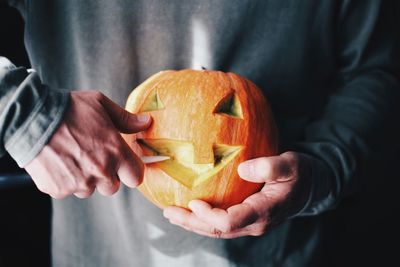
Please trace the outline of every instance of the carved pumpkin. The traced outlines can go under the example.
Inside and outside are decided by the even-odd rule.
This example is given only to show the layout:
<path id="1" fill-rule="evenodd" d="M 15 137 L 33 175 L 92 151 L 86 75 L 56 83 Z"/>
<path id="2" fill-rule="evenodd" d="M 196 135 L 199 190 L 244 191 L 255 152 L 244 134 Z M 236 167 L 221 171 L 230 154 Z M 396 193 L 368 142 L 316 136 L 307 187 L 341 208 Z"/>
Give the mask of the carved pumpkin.
<path id="1" fill-rule="evenodd" d="M 270 109 L 261 91 L 251 82 L 235 74 L 204 70 L 183 70 L 179 71 L 165 71 L 157 73 L 138 86 L 130 95 L 125 108 L 132 113 L 142 113 L 147 112 L 154 118 L 150 128 L 144 132 L 134 135 L 124 135 L 125 140 L 138 155 L 170 155 L 170 160 L 146 165 L 144 180 L 139 189 L 148 199 L 161 208 L 170 205 L 185 207 L 191 199 L 202 199 L 216 207 L 225 208 L 241 202 L 248 196 L 260 190 L 262 184 L 251 183 L 243 180 L 237 175 L 237 168 L 240 163 L 251 158 L 274 155 L 277 151 L 277 133 Z"/>

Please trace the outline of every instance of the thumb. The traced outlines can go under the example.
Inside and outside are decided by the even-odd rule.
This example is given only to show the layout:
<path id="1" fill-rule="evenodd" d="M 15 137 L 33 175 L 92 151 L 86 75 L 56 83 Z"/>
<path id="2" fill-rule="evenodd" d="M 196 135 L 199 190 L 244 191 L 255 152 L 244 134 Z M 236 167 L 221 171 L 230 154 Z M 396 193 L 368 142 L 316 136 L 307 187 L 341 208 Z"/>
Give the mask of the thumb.
<path id="1" fill-rule="evenodd" d="M 270 183 L 287 181 L 292 178 L 293 170 L 292 172 L 294 166 L 291 163 L 291 161 L 282 156 L 273 156 L 269 157 L 263 157 L 250 160 L 244 162 L 239 165 L 238 169 L 238 173 L 241 178 L 245 180 L 250 182 L 261 183 Z"/>
<path id="2" fill-rule="evenodd" d="M 101 100 L 101 103 L 105 109 L 108 114 L 114 125 L 120 132 L 125 133 L 133 133 L 142 131 L 148 128 L 151 123 L 151 119 L 150 115 L 146 114 L 134 114 L 127 111 L 112 101 L 108 98 L 104 96 Z"/>

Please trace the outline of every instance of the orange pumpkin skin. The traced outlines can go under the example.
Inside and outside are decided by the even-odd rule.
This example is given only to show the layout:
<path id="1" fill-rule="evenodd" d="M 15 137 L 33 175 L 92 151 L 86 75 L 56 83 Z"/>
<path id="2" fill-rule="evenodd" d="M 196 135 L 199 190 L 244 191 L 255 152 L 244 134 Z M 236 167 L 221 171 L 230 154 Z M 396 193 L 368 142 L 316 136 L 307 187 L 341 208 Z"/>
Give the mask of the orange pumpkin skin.
<path id="1" fill-rule="evenodd" d="M 146 131 L 133 135 L 122 136 L 137 155 L 162 155 L 163 151 L 172 157 L 170 162 L 147 164 L 145 169 L 144 180 L 139 189 L 148 199 L 161 208 L 171 205 L 186 207 L 191 199 L 201 199 L 216 207 L 225 209 L 241 202 L 250 195 L 260 190 L 263 184 L 248 182 L 240 178 L 237 172 L 238 165 L 245 160 L 259 157 L 276 155 L 278 146 L 277 131 L 269 105 L 259 88 L 250 81 L 233 73 L 224 73 L 219 71 L 189 70 L 163 71 L 154 75 L 133 90 L 127 101 L 126 109 L 133 113 L 149 113 L 153 119 L 151 127 Z M 162 148 L 163 142 L 169 144 L 170 148 Z M 158 144 L 155 148 L 146 144 Z M 181 162 L 187 162 L 181 170 Z M 192 162 L 196 172 L 191 171 Z M 182 143 L 185 148 L 179 148 Z M 235 147 L 231 152 L 229 147 Z M 191 178 L 187 181 L 185 175 Z M 182 171 L 188 168 L 189 172 Z"/>

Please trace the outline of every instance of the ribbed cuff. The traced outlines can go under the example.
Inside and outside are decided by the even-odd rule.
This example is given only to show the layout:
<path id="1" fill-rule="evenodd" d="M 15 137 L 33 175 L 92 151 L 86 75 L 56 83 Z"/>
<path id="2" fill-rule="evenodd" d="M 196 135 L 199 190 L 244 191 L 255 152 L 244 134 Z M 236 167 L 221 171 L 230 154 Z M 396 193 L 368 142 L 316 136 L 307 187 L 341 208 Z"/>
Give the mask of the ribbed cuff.
<path id="1" fill-rule="evenodd" d="M 5 148 L 21 168 L 23 167 L 28 163 L 42 150 L 58 127 L 62 120 L 64 113 L 68 106 L 70 97 L 69 96 L 69 92 L 65 91 L 51 89 L 46 86 L 41 84 L 39 79 L 36 73 L 31 73 L 20 86 L 21 88 L 34 85 L 37 86 L 40 84 L 40 96 L 30 112 L 29 116 L 24 121 L 12 134 L 5 142 Z M 19 107 L 14 109 L 19 109 Z"/>
<path id="2" fill-rule="evenodd" d="M 323 160 L 324 156 L 318 156 L 317 153 L 328 153 L 335 149 L 330 143 L 303 143 L 295 145 L 295 151 L 303 153 L 309 156 L 311 173 L 311 187 L 308 199 L 302 209 L 290 217 L 291 218 L 302 216 L 313 216 L 336 207 L 340 199 L 340 189 L 341 187 L 340 180 L 335 177 L 332 167 Z"/>

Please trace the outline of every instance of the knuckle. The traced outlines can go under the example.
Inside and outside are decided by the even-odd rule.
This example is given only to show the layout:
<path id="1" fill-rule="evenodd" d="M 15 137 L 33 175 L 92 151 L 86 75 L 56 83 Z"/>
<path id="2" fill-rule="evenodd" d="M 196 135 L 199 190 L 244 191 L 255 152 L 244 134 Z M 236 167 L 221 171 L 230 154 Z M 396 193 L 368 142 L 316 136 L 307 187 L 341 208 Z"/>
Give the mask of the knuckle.
<path id="1" fill-rule="evenodd" d="M 95 173 L 99 176 L 102 177 L 106 177 L 103 179 L 107 180 L 109 179 L 108 176 L 109 178 L 110 169 L 103 165 L 98 165 L 96 168 L 96 169 Z"/>
<path id="2" fill-rule="evenodd" d="M 114 188 L 116 184 L 116 180 L 111 179 L 113 178 L 106 177 L 108 178 L 104 179 L 103 184 L 104 187 L 111 190 L 112 189 Z"/>
<path id="3" fill-rule="evenodd" d="M 253 236 L 261 236 L 265 234 L 265 231 L 256 231 L 251 234 Z"/>
<path id="4" fill-rule="evenodd" d="M 54 198 L 57 199 L 63 199 L 67 197 L 69 195 L 63 192 L 56 192 L 54 193 L 49 194 Z"/>
<path id="5" fill-rule="evenodd" d="M 283 157 L 284 161 L 282 169 L 286 170 L 286 172 L 291 173 L 295 172 L 297 169 L 297 168 L 299 161 L 299 156 L 297 153 L 293 152 L 285 152 L 285 153 L 281 155 Z"/>
<path id="6" fill-rule="evenodd" d="M 222 224 L 218 227 L 220 231 L 222 231 L 224 233 L 228 233 L 232 231 L 233 230 L 233 226 L 229 220 L 228 222 L 220 223 Z"/>
<path id="7" fill-rule="evenodd" d="M 251 235 L 254 236 L 260 236 L 264 235 L 267 231 L 267 225 L 261 225 L 257 226 L 252 232 Z"/>
<path id="8" fill-rule="evenodd" d="M 104 159 L 100 158 L 88 157 L 83 161 L 87 162 L 86 167 L 85 167 L 88 174 L 91 175 L 99 177 L 104 177 L 108 176 L 109 171 L 109 167 L 105 164 L 101 164 L 104 162 L 110 162 L 107 157 Z"/>
<path id="9" fill-rule="evenodd" d="M 92 176 L 97 177 L 100 179 L 108 179 L 109 175 L 110 177 L 111 169 L 112 169 L 110 165 L 111 160 L 107 160 L 108 164 L 102 164 L 98 162 L 92 162 L 92 164 L 89 164 L 90 166 L 88 170 L 88 171 Z"/>
<path id="10" fill-rule="evenodd" d="M 74 191 L 72 188 L 57 188 L 59 189 L 54 190 L 53 194 L 59 199 L 61 199 L 65 198 L 70 195 L 74 193 L 75 189 Z"/>
<path id="11" fill-rule="evenodd" d="M 111 145 L 109 149 L 109 154 L 110 152 L 111 156 L 118 155 L 118 157 L 123 158 L 127 157 L 126 156 L 124 143 L 120 140 L 119 136 L 116 135 L 119 133 L 111 133 L 110 140 Z"/>
<path id="12" fill-rule="evenodd" d="M 84 180 L 81 186 L 81 188 L 85 191 L 89 191 L 94 189 L 94 178 L 91 177 L 91 178 Z"/>
<path id="13" fill-rule="evenodd" d="M 101 92 L 97 91 L 93 91 L 92 93 L 92 97 L 97 100 L 99 101 L 103 100 L 104 96 Z"/>
<path id="14" fill-rule="evenodd" d="M 114 166 L 118 164 L 120 161 L 125 159 L 128 155 L 126 155 L 126 144 L 124 144 L 118 132 L 110 132 L 108 136 L 107 145 L 104 149 L 104 165 Z"/>
<path id="15" fill-rule="evenodd" d="M 285 152 L 280 155 L 287 160 L 289 162 L 297 162 L 299 158 L 298 154 L 294 152 L 288 151 L 289 152 Z"/>
<path id="16" fill-rule="evenodd" d="M 82 191 L 78 193 L 75 193 L 74 195 L 79 198 L 87 198 L 91 196 L 93 194 L 94 190 L 89 190 L 85 191 Z"/>
<path id="17" fill-rule="evenodd" d="M 127 175 L 125 175 L 124 181 L 123 181 L 125 185 L 131 188 L 135 188 L 139 186 L 142 183 L 143 179 L 143 175 L 130 174 L 129 176 Z"/>
<path id="18" fill-rule="evenodd" d="M 103 182 L 100 186 L 99 184 L 97 188 L 99 192 L 99 193 L 103 195 L 108 196 L 115 194 L 119 189 L 119 183 L 118 181 L 114 181 L 114 182 L 110 180 L 105 181 L 107 182 Z"/>
<path id="19" fill-rule="evenodd" d="M 222 231 L 216 228 L 213 228 L 211 231 L 211 236 L 215 238 L 221 238 L 222 234 Z"/>
<path id="20" fill-rule="evenodd" d="M 85 184 L 79 188 L 80 189 L 76 191 L 78 192 L 82 192 L 82 194 L 90 194 L 91 196 L 92 192 L 93 194 L 94 188 L 93 186 L 88 184 Z"/>
<path id="21" fill-rule="evenodd" d="M 91 174 L 95 173 L 98 168 L 97 163 L 96 161 L 92 160 L 92 158 L 87 156 L 83 158 L 82 162 L 84 162 L 86 166 L 84 167 L 85 171 L 86 171 L 90 174 Z"/>

